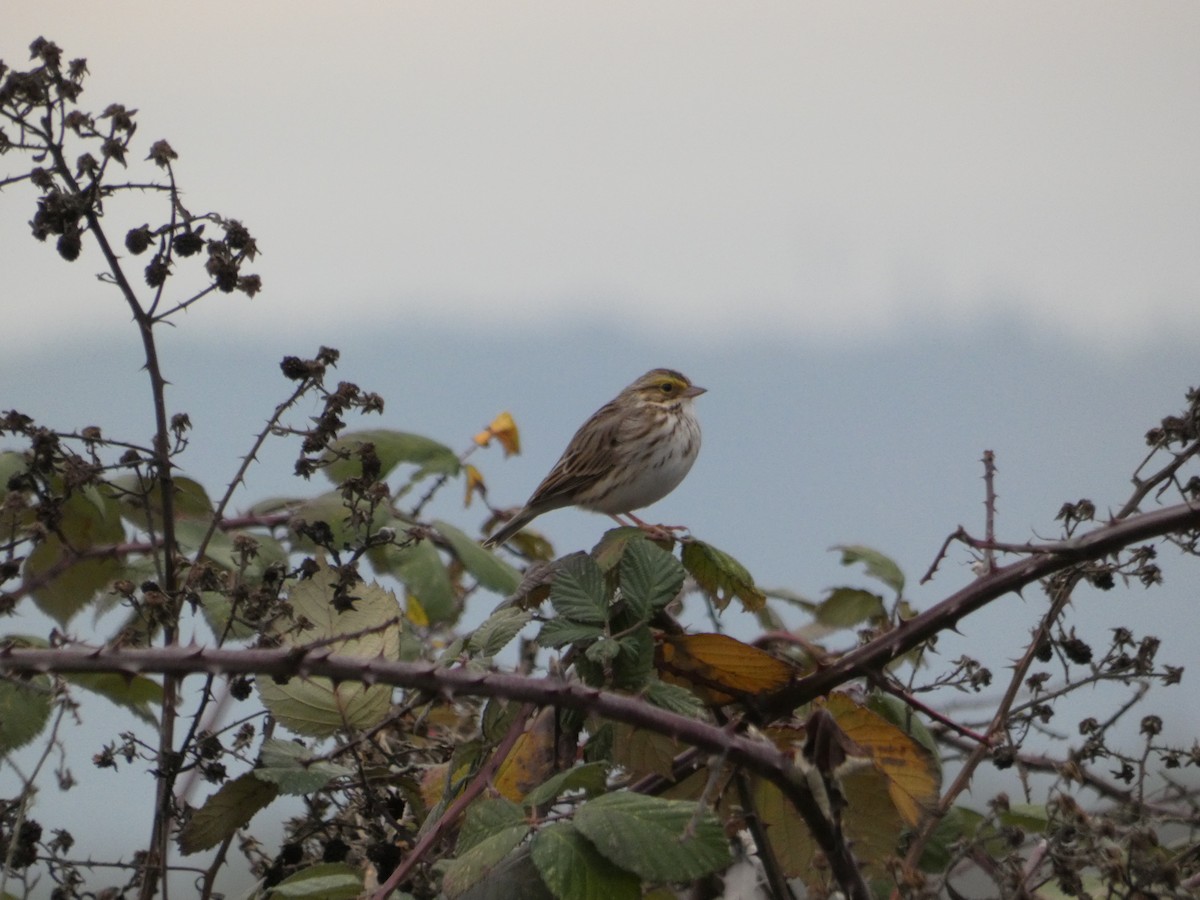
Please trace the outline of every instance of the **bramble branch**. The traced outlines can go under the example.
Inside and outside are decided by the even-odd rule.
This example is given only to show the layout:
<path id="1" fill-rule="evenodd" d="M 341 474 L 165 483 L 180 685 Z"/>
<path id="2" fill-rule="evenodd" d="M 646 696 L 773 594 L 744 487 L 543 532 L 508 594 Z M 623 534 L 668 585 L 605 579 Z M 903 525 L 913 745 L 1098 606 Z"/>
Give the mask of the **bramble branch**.
<path id="1" fill-rule="evenodd" d="M 853 679 L 881 669 L 896 658 L 919 646 L 940 632 L 953 627 L 963 618 L 1002 596 L 1019 591 L 1043 578 L 1083 562 L 1093 561 L 1142 541 L 1200 529 L 1200 504 L 1184 503 L 1118 520 L 1066 542 L 1059 542 L 1055 552 L 1037 554 L 1006 566 L 998 567 L 930 608 L 812 674 L 797 681 L 762 702 L 761 709 L 771 717 L 783 715 Z"/>
<path id="2" fill-rule="evenodd" d="M 444 696 L 465 695 L 495 697 L 543 706 L 575 709 L 663 734 L 698 748 L 717 754 L 776 784 L 796 806 L 828 860 L 835 877 L 850 896 L 865 899 L 868 895 L 853 857 L 807 787 L 804 775 L 795 768 L 790 757 L 770 743 L 756 741 L 693 718 L 656 708 L 639 699 L 559 680 L 446 668 L 433 663 L 410 663 L 336 655 L 327 649 L 219 649 L 196 646 L 170 646 L 158 648 L 106 648 L 0 649 L 0 672 L 15 674 L 85 672 L 119 673 L 128 676 L 154 672 L 177 678 L 199 673 L 214 675 L 252 675 L 280 678 L 326 677 L 338 681 L 388 684 Z"/>

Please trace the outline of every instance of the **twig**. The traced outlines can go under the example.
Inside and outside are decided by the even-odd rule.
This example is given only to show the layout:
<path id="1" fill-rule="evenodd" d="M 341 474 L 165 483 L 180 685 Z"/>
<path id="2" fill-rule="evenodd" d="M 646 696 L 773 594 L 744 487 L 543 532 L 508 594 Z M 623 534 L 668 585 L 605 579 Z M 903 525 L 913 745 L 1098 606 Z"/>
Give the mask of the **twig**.
<path id="1" fill-rule="evenodd" d="M 823 667 L 783 688 L 773 696 L 762 698 L 762 712 L 774 716 L 785 715 L 797 707 L 827 693 L 842 684 L 873 670 L 880 670 L 893 660 L 919 646 L 938 633 L 954 627 L 961 619 L 1005 595 L 1018 592 L 1041 579 L 1078 563 L 1099 559 L 1134 543 L 1200 527 L 1200 505 L 1183 503 L 1106 524 L 1072 540 L 1069 550 L 1039 554 L 996 569 L 989 574 L 980 577 L 939 603 Z"/>
<path id="2" fill-rule="evenodd" d="M 971 538 L 962 525 L 946 537 L 929 567 L 920 580 L 921 585 L 930 582 L 936 574 L 942 560 L 946 558 L 951 544 L 957 540 L 962 541 L 967 541 Z"/>
<path id="3" fill-rule="evenodd" d="M 1003 731 L 1011 709 L 1024 682 L 1027 672 L 1035 660 L 1039 645 L 1048 635 L 1051 628 L 1071 598 L 1071 592 L 1082 576 L 1077 574 L 1057 587 L 1050 608 L 1044 616 L 1026 651 L 1013 668 L 1012 676 L 986 730 L 989 739 L 977 744 L 963 763 L 951 786 L 941 796 L 933 813 L 917 832 L 910 844 L 904 862 L 906 868 L 915 869 L 935 829 L 963 792 L 969 788 L 977 768 L 992 751 L 991 736 Z"/>
<path id="4" fill-rule="evenodd" d="M 974 744 L 990 744 L 989 737 L 960 724 L 924 703 L 909 691 L 903 689 L 882 676 L 870 675 L 870 681 L 875 687 L 898 698 L 907 706 L 916 710 L 949 730 L 957 733 Z"/>
<path id="5" fill-rule="evenodd" d="M 995 476 L 996 472 L 994 452 L 990 450 L 985 450 L 982 457 L 984 468 L 985 494 L 985 540 L 984 557 L 985 571 L 989 573 L 995 568 L 993 544 L 995 540 L 995 519 L 996 509 Z"/>
<path id="6" fill-rule="evenodd" d="M 749 780 L 744 771 L 737 771 L 734 777 L 747 828 L 754 843 L 768 883 L 771 888 L 771 896 L 777 900 L 790 900 L 794 897 L 770 840 L 757 808 Z"/>
<path id="7" fill-rule="evenodd" d="M 1132 480 L 1135 486 L 1134 492 L 1117 514 L 1116 518 L 1123 518 L 1136 512 L 1142 500 L 1156 487 L 1173 479 L 1176 472 L 1190 459 L 1200 454 L 1200 441 L 1196 441 L 1175 455 L 1173 459 L 1158 471 L 1145 479 L 1140 479 L 1135 475 Z M 1151 451 L 1138 471 L 1153 457 L 1155 451 Z"/>
<path id="8" fill-rule="evenodd" d="M 259 451 L 284 413 L 290 408 L 313 386 L 315 379 L 311 377 L 302 380 L 288 398 L 276 406 L 274 412 L 265 425 L 256 436 L 251 448 L 243 457 L 239 467 L 214 511 L 209 527 L 205 533 L 193 559 L 198 562 L 203 556 L 211 539 L 219 528 L 229 528 L 223 522 L 223 516 L 238 486 L 242 484 L 249 467 L 256 459 Z"/>
<path id="9" fill-rule="evenodd" d="M 524 731 L 528 721 L 537 707 L 531 703 L 527 703 L 522 706 L 502 739 L 468 785 L 450 805 L 436 823 L 424 833 L 405 859 L 373 895 L 373 900 L 386 900 L 423 858 L 429 850 L 457 821 L 463 812 L 483 791 L 491 782 L 494 775 L 509 754 Z"/>

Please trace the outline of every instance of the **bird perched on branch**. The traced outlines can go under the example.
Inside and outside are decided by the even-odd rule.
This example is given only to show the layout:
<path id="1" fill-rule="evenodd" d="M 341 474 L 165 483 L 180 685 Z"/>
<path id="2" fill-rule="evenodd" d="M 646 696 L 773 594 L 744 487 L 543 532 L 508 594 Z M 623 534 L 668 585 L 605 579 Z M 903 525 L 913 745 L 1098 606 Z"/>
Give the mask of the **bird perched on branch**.
<path id="1" fill-rule="evenodd" d="M 569 505 L 607 514 L 625 526 L 619 516 L 626 515 L 641 527 L 654 529 L 631 514 L 662 499 L 683 481 L 698 455 L 702 433 L 693 409 L 693 400 L 706 391 L 672 369 L 653 369 L 624 389 L 618 396 L 594 413 L 575 434 L 561 457 L 524 506 L 507 523 L 483 542 L 486 547 L 500 546 L 540 514 Z"/>

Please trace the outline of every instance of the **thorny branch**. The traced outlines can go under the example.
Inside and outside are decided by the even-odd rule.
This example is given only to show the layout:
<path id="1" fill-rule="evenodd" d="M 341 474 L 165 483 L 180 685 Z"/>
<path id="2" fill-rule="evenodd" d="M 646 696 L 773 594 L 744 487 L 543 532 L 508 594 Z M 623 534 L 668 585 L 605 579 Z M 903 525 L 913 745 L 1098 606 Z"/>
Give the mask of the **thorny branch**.
<path id="1" fill-rule="evenodd" d="M 1099 559 L 1136 543 L 1167 535 L 1200 530 L 1200 505 L 1184 503 L 1136 515 L 1099 527 L 1064 544 L 1063 548 L 1023 559 L 983 575 L 939 603 L 801 679 L 762 701 L 761 710 L 772 716 L 782 715 L 865 673 L 883 669 L 887 664 L 940 632 L 953 627 L 966 616 L 1005 595 L 1015 593 L 1044 578 L 1077 564 Z"/>
<path id="2" fill-rule="evenodd" d="M 430 692 L 438 696 L 474 695 L 583 711 L 666 735 L 706 751 L 725 755 L 732 762 L 775 783 L 799 811 L 828 860 L 836 879 L 855 900 L 866 900 L 868 894 L 849 847 L 840 840 L 790 757 L 773 745 L 737 734 L 696 719 L 654 707 L 639 699 L 559 680 L 446 668 L 433 663 L 407 663 L 340 656 L 324 650 L 310 652 L 302 648 L 234 650 L 178 646 L 148 649 L 91 649 L 72 647 L 44 650 L 0 648 L 0 672 L 25 673 L 64 672 L 115 672 L 131 676 L 152 671 L 181 678 L 189 674 L 270 676 L 276 678 L 321 677 L 372 684 L 385 684 Z"/>

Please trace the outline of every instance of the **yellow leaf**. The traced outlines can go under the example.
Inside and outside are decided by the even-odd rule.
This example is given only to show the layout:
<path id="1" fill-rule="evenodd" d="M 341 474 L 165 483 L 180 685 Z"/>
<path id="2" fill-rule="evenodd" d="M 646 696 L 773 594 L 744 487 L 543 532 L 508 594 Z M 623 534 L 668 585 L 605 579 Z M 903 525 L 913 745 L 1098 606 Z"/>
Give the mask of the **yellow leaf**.
<path id="1" fill-rule="evenodd" d="M 518 804 L 530 790 L 539 785 L 552 774 L 555 762 L 556 710 L 552 708 L 544 708 L 537 716 L 528 730 L 518 737 L 511 751 L 500 766 L 493 781 L 493 786 L 500 795 Z"/>
<path id="2" fill-rule="evenodd" d="M 476 467 L 469 464 L 465 466 L 466 480 L 464 507 L 469 507 L 472 501 L 474 493 L 478 490 L 482 493 L 487 489 L 482 475 Z"/>
<path id="3" fill-rule="evenodd" d="M 702 633 L 687 635 L 663 635 L 656 648 L 656 665 L 663 680 L 687 687 L 711 705 L 725 705 L 739 699 L 750 699 L 763 693 L 778 690 L 790 682 L 797 671 L 792 665 L 764 651 L 722 634 Z"/>
<path id="4" fill-rule="evenodd" d="M 822 775 L 834 783 L 846 803 L 841 812 L 842 825 L 858 859 L 874 878 L 886 874 L 888 861 L 896 855 L 900 834 L 917 823 L 924 809 L 937 800 L 938 786 L 935 763 L 928 751 L 902 731 L 870 710 L 859 706 L 846 694 L 833 694 L 820 703 L 828 714 L 829 726 L 841 730 L 841 744 L 852 754 L 827 773 L 813 767 L 811 775 L 819 780 Z M 810 889 L 827 887 L 828 869 L 816 863 L 820 852 L 801 816 L 775 785 L 756 777 L 754 781 L 754 804 L 785 874 L 801 878 Z M 793 724 L 764 727 L 763 734 L 784 753 L 799 754 L 809 740 L 806 728 Z"/>
<path id="5" fill-rule="evenodd" d="M 415 595 L 408 594 L 406 598 L 406 618 L 414 625 L 418 627 L 428 627 L 430 623 L 429 617 L 423 606 Z"/>
<path id="6" fill-rule="evenodd" d="M 878 877 L 886 872 L 886 861 L 896 855 L 898 838 L 905 829 L 901 818 L 889 800 L 883 774 L 873 766 L 866 765 L 845 773 L 838 781 L 848 804 L 842 816 L 845 833 L 854 848 L 855 857 L 867 867 L 869 874 Z M 768 839 L 785 875 L 800 878 L 811 889 L 824 886 L 828 876 L 828 865 L 816 863 L 820 854 L 815 841 L 801 816 L 775 785 L 763 779 L 754 778 L 754 806 L 767 831 Z"/>
<path id="7" fill-rule="evenodd" d="M 816 844 L 803 820 L 792 805 L 784 796 L 777 786 L 764 779 L 754 778 L 754 810 L 765 828 L 771 845 L 784 874 L 793 877 L 811 876 L 822 869 L 815 864 L 817 852 Z M 811 887 L 812 883 L 806 879 L 806 883 Z"/>
<path id="8" fill-rule="evenodd" d="M 499 442 L 504 450 L 506 457 L 520 453 L 519 431 L 510 413 L 502 411 L 485 430 L 477 434 L 474 438 L 475 443 L 482 447 L 488 446 L 493 438 Z"/>
<path id="9" fill-rule="evenodd" d="M 847 695 L 834 692 L 822 702 L 844 733 L 870 755 L 871 762 L 885 775 L 889 797 L 902 818 L 910 826 L 917 825 L 937 800 L 940 792 L 940 773 L 936 761 L 928 750 L 902 730 L 871 710 L 856 703 Z"/>

